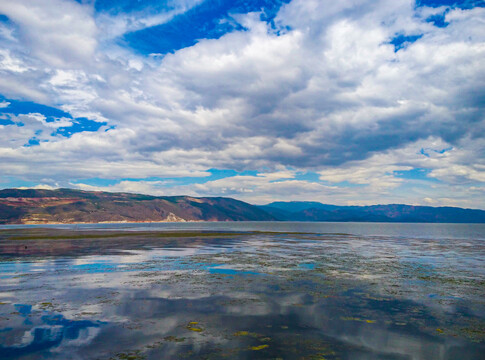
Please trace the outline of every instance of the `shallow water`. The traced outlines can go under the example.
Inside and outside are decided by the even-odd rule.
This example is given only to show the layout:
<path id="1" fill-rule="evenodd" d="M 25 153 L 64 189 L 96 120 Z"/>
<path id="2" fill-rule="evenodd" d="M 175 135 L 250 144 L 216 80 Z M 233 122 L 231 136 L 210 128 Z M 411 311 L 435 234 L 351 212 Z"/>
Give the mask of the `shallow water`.
<path id="1" fill-rule="evenodd" d="M 485 227 L 481 225 L 414 224 L 351 224 L 274 223 L 196 224 L 127 224 L 87 226 L 27 227 L 20 229 L 5 227 L 0 232 L 0 359 L 349 359 L 483 359 L 485 352 Z M 286 231 L 280 234 L 266 231 Z"/>

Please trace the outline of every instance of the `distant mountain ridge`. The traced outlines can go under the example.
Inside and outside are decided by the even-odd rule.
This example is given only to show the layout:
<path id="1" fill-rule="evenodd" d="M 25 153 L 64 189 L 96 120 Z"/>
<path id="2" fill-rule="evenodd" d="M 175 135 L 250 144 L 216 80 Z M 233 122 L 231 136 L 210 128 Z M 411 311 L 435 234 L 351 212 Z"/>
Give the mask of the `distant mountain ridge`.
<path id="1" fill-rule="evenodd" d="M 342 206 L 300 201 L 290 202 L 276 202 L 266 205 L 256 206 L 234 199 L 221 197 L 159 196 L 125 193 L 98 192 L 69 189 L 43 190 L 35 189 L 0 189 L 0 224 L 94 223 L 107 222 L 145 222 L 222 221 L 327 221 L 340 222 L 351 221 L 374 222 L 420 222 L 485 223 L 485 211 L 450 207 L 436 207 L 401 205 L 402 204 L 362 206 Z"/>
<path id="2" fill-rule="evenodd" d="M 273 216 L 253 205 L 235 199 L 219 197 L 207 198 L 198 198 L 186 196 L 159 197 L 155 196 L 126 193 L 95 192 L 69 189 L 46 190 L 26 189 L 6 189 L 0 191 L 0 224 L 36 224 L 59 223 L 89 223 L 112 222 L 158 222 L 165 221 L 172 222 L 195 221 L 269 221 L 276 220 Z"/>
<path id="3" fill-rule="evenodd" d="M 348 222 L 352 221 L 359 222 L 417 222 L 440 223 L 485 223 L 485 211 L 481 210 L 457 208 L 458 207 L 439 207 L 417 206 L 398 204 L 363 206 L 346 206 L 328 205 L 316 202 L 275 202 L 258 207 L 282 221 L 319 221 Z"/>

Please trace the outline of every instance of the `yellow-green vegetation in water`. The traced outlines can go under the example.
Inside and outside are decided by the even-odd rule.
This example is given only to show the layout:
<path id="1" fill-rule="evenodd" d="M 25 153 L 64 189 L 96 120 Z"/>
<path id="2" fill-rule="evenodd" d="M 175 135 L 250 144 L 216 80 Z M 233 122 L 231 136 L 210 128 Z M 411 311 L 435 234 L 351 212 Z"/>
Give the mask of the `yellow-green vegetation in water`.
<path id="1" fill-rule="evenodd" d="M 272 339 L 269 337 L 262 334 L 252 332 L 244 331 L 238 331 L 233 334 L 233 335 L 238 337 L 245 336 L 251 337 L 257 339 L 262 342 L 270 342 Z"/>
<path id="2" fill-rule="evenodd" d="M 346 321 L 355 321 L 369 323 L 369 324 L 377 322 L 375 321 L 377 320 L 364 319 L 352 317 L 341 317 L 341 320 Z"/>
<path id="3" fill-rule="evenodd" d="M 203 330 L 200 326 L 196 326 L 198 325 L 198 322 L 192 321 L 194 322 L 189 322 L 187 326 L 186 327 L 188 330 L 196 332 L 202 332 Z"/>
<path id="4" fill-rule="evenodd" d="M 265 344 L 264 345 L 254 346 L 251 347 L 251 350 L 256 351 L 258 351 L 269 347 L 269 345 Z"/>
<path id="5" fill-rule="evenodd" d="M 188 325 L 187 329 L 191 331 L 198 332 L 202 332 L 203 330 L 204 329 L 193 327 L 189 327 Z"/>
<path id="6" fill-rule="evenodd" d="M 237 336 L 248 336 L 249 334 L 249 332 L 247 331 L 240 331 L 236 332 L 232 335 Z"/>
<path id="7" fill-rule="evenodd" d="M 310 359 L 313 360 L 327 360 L 327 357 L 325 356 L 329 356 L 333 358 L 336 354 L 335 352 L 331 350 L 326 350 L 328 351 L 321 352 L 317 354 L 312 356 Z"/>

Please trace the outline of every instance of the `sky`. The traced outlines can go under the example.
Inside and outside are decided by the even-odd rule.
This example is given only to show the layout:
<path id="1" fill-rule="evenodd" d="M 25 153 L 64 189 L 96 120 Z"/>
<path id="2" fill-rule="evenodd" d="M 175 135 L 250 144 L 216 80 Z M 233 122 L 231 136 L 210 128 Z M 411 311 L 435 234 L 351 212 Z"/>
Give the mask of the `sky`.
<path id="1" fill-rule="evenodd" d="M 400 204 L 485 208 L 485 2 L 481 0 L 137 0 L 0 0 L 0 187 L 71 188 L 165 195 L 226 196 L 261 205 L 274 201 L 307 200 L 339 205 Z"/>

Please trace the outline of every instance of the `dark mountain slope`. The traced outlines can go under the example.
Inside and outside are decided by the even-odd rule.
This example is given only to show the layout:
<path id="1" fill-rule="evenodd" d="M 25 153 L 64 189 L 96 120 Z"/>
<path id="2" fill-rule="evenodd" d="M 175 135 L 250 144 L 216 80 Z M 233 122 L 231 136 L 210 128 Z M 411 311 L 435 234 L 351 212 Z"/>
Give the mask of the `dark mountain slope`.
<path id="1" fill-rule="evenodd" d="M 485 223 L 485 211 L 481 210 L 465 209 L 453 207 L 436 207 L 403 205 L 399 204 L 364 206 L 342 206 L 328 205 L 312 202 L 276 202 L 259 207 L 280 220 L 293 221 L 355 221 L 378 222 L 421 222 L 442 223 L 446 222 L 451 223 Z"/>
<path id="2" fill-rule="evenodd" d="M 275 218 L 257 207 L 244 202 L 228 198 L 197 198 L 185 196 L 163 197 L 125 193 L 94 192 L 66 189 L 51 190 L 17 189 L 0 190 L 0 224 L 17 223 L 35 224 L 50 223 L 76 223 L 156 221 L 242 221 L 275 220 Z"/>

